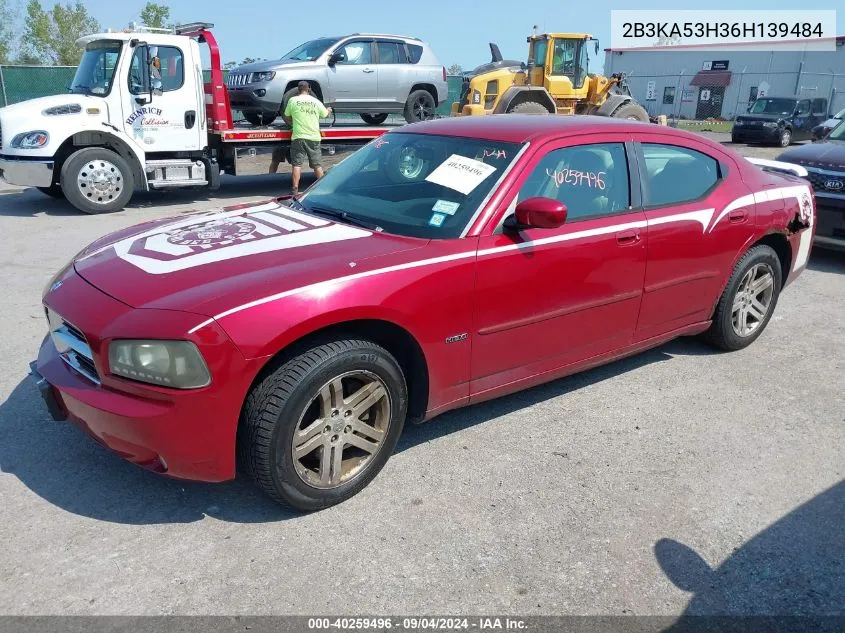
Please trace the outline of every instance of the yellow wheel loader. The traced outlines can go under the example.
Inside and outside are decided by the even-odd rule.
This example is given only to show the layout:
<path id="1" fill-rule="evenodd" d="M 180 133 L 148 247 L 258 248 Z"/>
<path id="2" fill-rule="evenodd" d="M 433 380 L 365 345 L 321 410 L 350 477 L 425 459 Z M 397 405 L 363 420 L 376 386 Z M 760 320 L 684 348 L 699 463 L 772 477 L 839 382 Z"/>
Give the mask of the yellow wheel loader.
<path id="1" fill-rule="evenodd" d="M 550 114 L 589 114 L 645 121 L 649 121 L 648 112 L 634 100 L 628 89 L 624 74 L 615 74 L 609 77 L 589 73 L 588 42 L 594 42 L 596 55 L 599 49 L 598 41 L 587 33 L 546 33 L 530 35 L 527 39 L 529 46 L 528 62 L 503 60 L 497 44 L 490 43 L 492 61 L 464 74 L 460 101 L 452 104 L 452 115 L 479 115 L 505 113 Z"/>

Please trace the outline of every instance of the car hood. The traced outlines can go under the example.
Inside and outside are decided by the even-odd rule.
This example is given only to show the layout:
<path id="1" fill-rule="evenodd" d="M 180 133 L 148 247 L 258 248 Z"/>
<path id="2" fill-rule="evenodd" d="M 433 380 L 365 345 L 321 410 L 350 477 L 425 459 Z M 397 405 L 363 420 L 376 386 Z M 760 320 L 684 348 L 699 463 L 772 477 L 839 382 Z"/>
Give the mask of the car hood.
<path id="1" fill-rule="evenodd" d="M 745 122 L 754 121 L 772 121 L 776 122 L 780 120 L 788 118 L 791 115 L 763 114 L 748 114 L 736 116 L 736 120 Z"/>
<path id="2" fill-rule="evenodd" d="M 424 246 L 429 241 L 380 233 L 294 211 L 278 199 L 271 201 L 144 223 L 109 235 L 92 244 L 74 258 L 75 271 L 93 286 L 131 307 L 180 310 L 210 316 L 264 297 L 365 270 L 375 259 Z"/>
<path id="3" fill-rule="evenodd" d="M 234 68 L 229 72 L 236 73 L 258 72 L 282 69 L 287 70 L 293 70 L 299 68 L 311 68 L 315 65 L 316 61 L 307 61 L 297 60 L 280 59 L 276 60 L 269 60 L 247 64 Z"/>
<path id="4" fill-rule="evenodd" d="M 794 147 L 780 154 L 777 159 L 806 165 L 828 168 L 836 168 L 841 169 L 845 168 L 845 142 L 833 140 L 820 141 Z"/>

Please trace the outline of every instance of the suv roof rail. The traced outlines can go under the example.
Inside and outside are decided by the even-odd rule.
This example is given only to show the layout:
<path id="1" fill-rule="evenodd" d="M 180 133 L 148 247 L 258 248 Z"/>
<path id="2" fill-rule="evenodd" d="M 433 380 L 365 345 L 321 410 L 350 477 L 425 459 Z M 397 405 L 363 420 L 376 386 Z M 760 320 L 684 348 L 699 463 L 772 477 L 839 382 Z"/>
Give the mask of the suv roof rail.
<path id="1" fill-rule="evenodd" d="M 382 33 L 360 32 L 361 33 L 352 33 L 351 36 L 368 36 L 389 37 L 403 39 L 418 41 L 423 41 L 417 37 L 396 34 Z"/>

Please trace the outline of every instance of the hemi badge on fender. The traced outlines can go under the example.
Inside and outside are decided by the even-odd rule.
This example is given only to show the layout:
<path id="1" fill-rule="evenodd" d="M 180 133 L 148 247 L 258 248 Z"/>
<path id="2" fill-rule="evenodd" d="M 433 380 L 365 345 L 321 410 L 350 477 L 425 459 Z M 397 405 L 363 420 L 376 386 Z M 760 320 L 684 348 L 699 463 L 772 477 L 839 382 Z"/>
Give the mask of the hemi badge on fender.
<path id="1" fill-rule="evenodd" d="M 468 335 L 467 333 L 462 333 L 460 334 L 454 335 L 446 338 L 445 342 L 448 344 L 461 341 L 466 339 Z"/>

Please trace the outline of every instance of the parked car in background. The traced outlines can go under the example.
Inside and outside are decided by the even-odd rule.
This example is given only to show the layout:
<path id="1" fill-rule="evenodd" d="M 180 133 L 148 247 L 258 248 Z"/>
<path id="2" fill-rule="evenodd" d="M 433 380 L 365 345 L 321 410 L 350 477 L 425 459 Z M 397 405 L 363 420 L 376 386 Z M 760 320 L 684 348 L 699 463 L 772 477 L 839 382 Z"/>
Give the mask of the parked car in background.
<path id="1" fill-rule="evenodd" d="M 815 239 L 815 244 L 832 249 L 845 250 L 845 122 L 840 122 L 826 137 L 818 141 L 789 149 L 778 156 L 777 160 L 784 161 L 803 166 L 808 172 L 807 178 L 813 185 L 818 215 Z"/>
<path id="2" fill-rule="evenodd" d="M 829 119 L 826 120 L 812 129 L 812 133 L 813 139 L 816 140 L 823 138 L 826 134 L 836 127 L 842 120 L 845 120 L 845 109 L 842 109 Z"/>
<path id="3" fill-rule="evenodd" d="M 428 45 L 417 38 L 393 35 L 357 33 L 342 37 L 324 37 L 303 43 L 278 60 L 257 62 L 233 68 L 228 74 L 227 85 L 232 109 L 241 111 L 246 119 L 255 126 L 271 124 L 283 110 L 288 99 L 297 93 L 296 84 L 303 79 L 311 84 L 313 94 L 337 113 L 357 113 L 367 124 L 380 125 L 391 114 L 403 114 L 407 122 L 416 122 L 432 118 L 438 105 L 448 98 L 447 72 Z"/>
<path id="4" fill-rule="evenodd" d="M 299 196 L 150 222 L 113 233 L 88 246 L 48 283 L 42 298 L 49 332 L 31 369 L 54 418 L 69 418 L 126 459 L 154 472 L 200 481 L 232 480 L 238 463 L 270 497 L 301 509 L 316 510 L 351 498 L 373 479 L 391 455 L 406 421 L 423 422 L 451 409 L 501 396 L 657 346 L 678 336 L 702 334 L 719 350 L 741 350 L 756 341 L 772 318 L 781 291 L 804 271 L 810 254 L 815 213 L 810 186 L 800 178 L 768 172 L 720 144 L 690 132 L 616 118 L 589 116 L 554 117 L 511 114 L 503 116 L 445 118 L 390 130 L 344 160 Z"/>
<path id="5" fill-rule="evenodd" d="M 828 118 L 828 109 L 827 98 L 810 99 L 793 97 L 766 97 L 756 100 L 748 109 L 746 114 L 736 116 L 732 130 L 731 139 L 733 143 L 747 143 L 751 142 L 773 144 L 786 148 L 794 141 L 812 139 L 812 128 Z"/>

